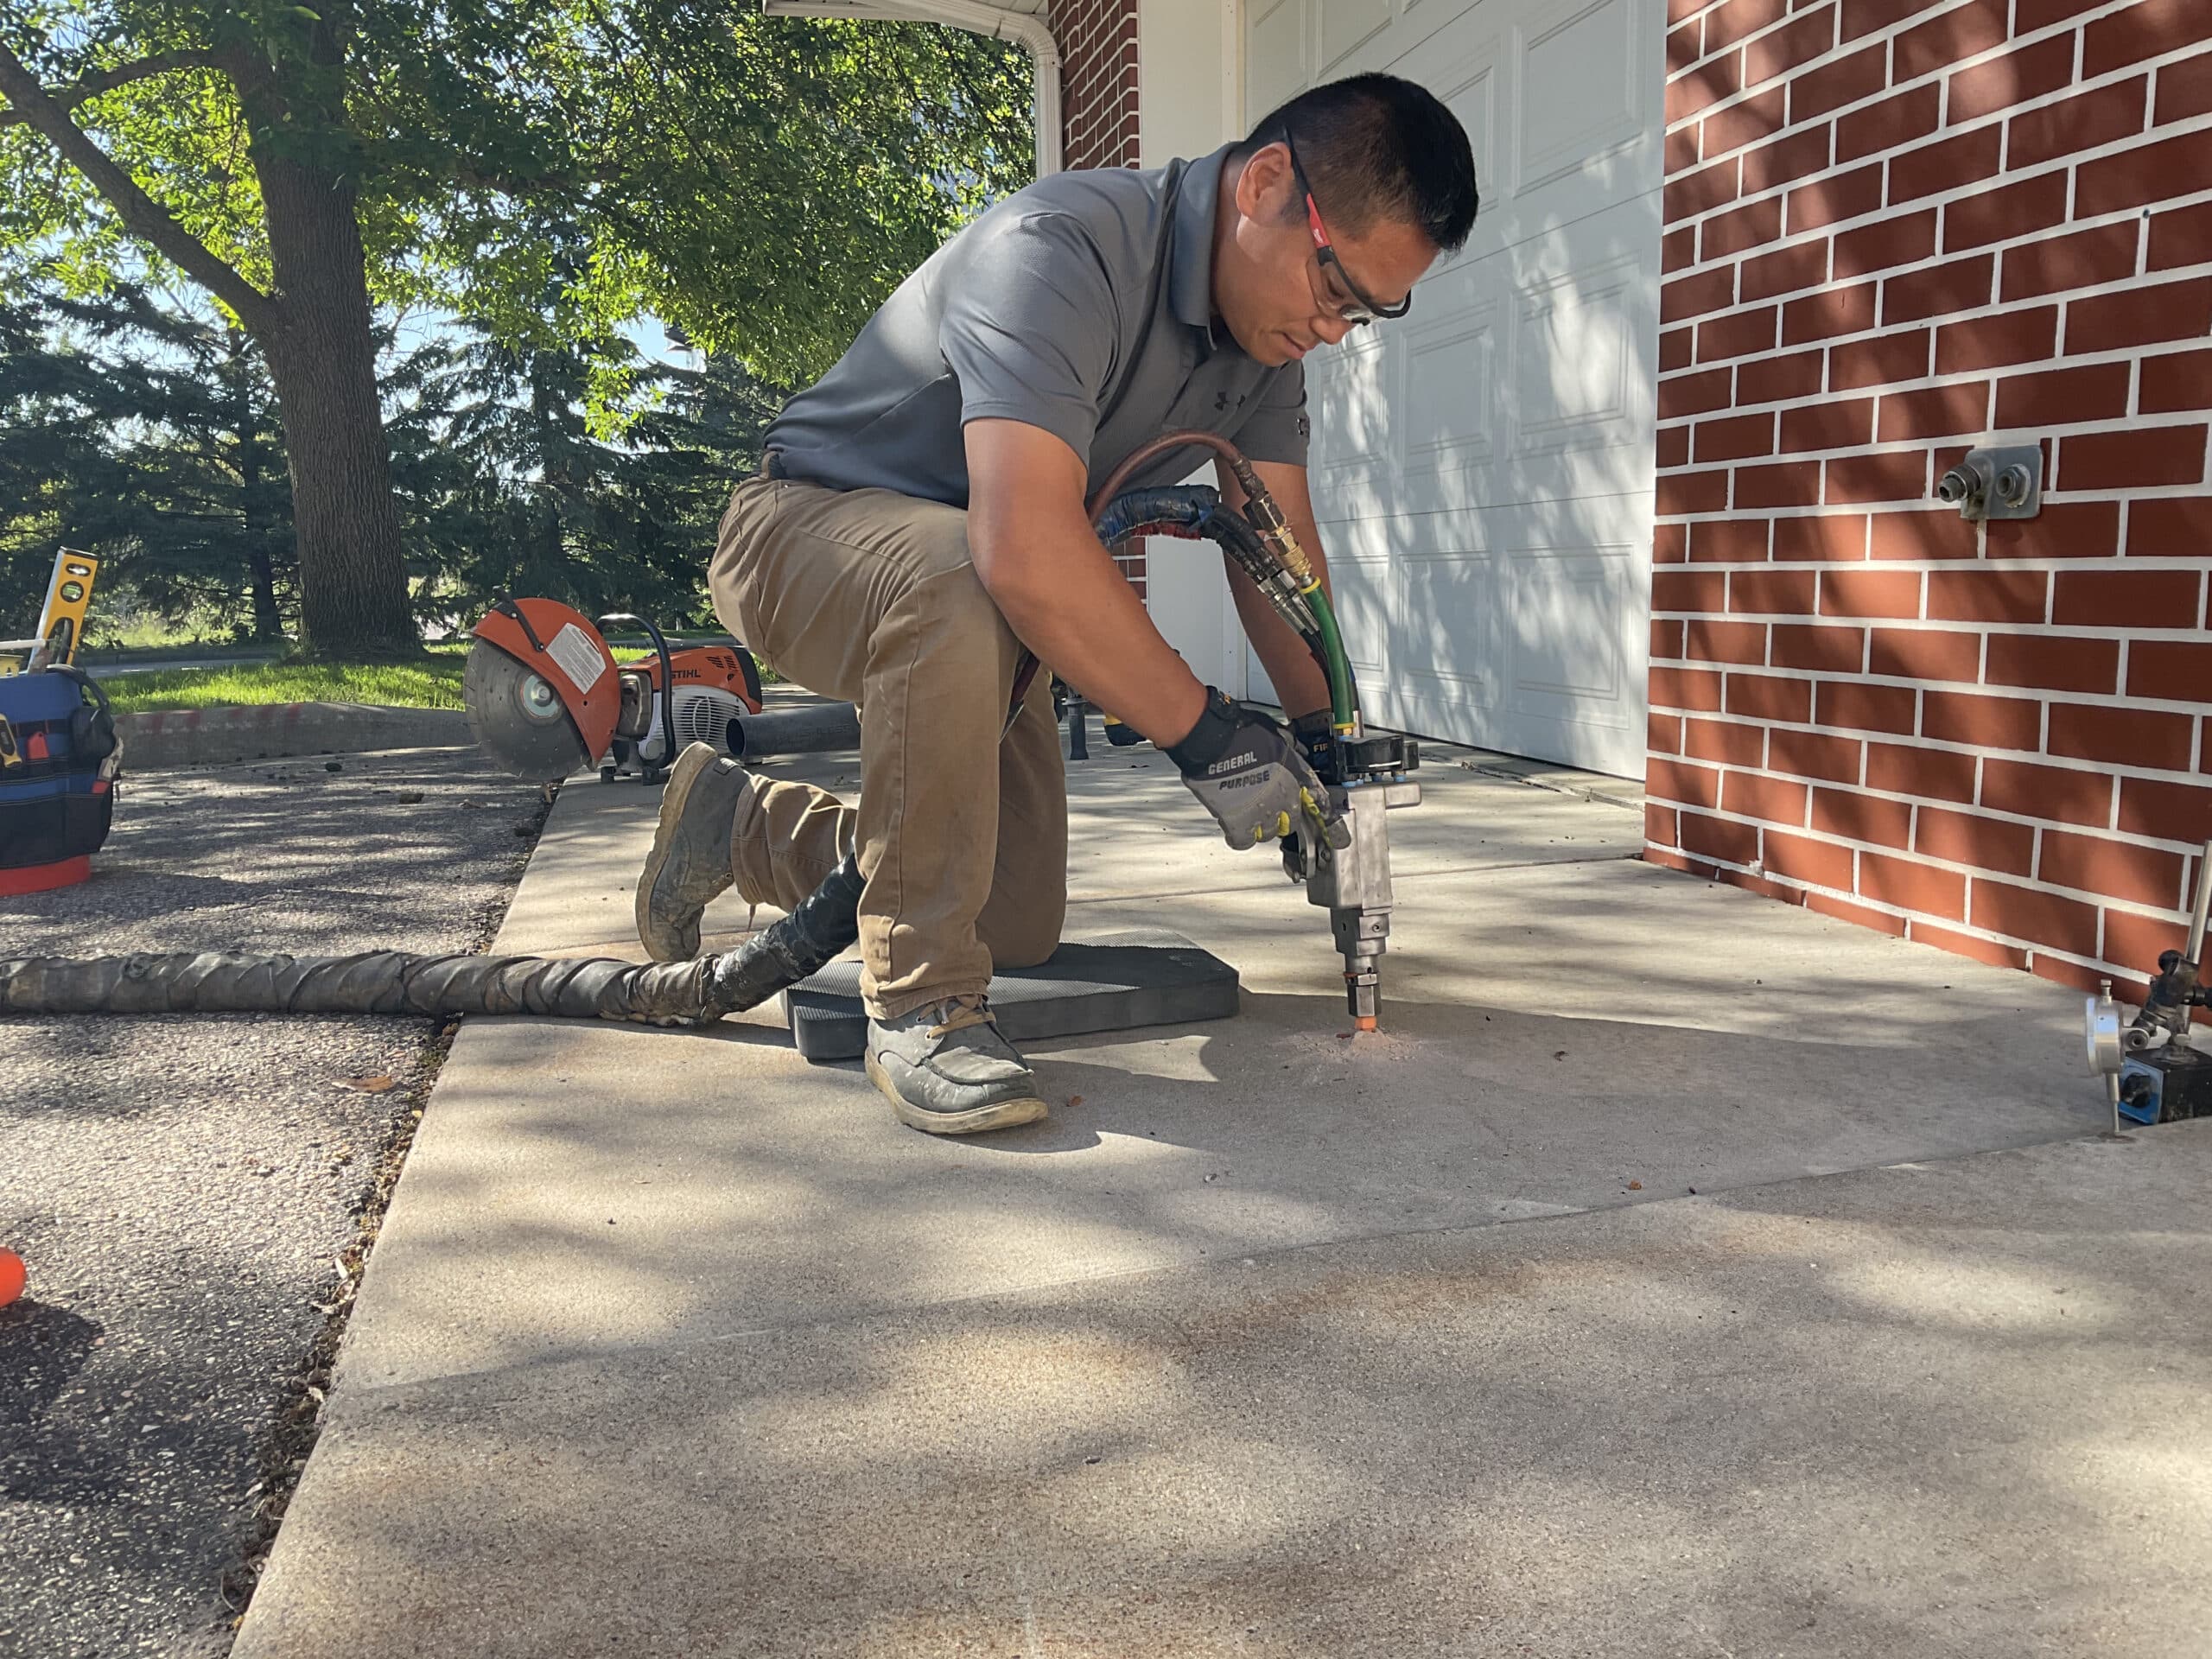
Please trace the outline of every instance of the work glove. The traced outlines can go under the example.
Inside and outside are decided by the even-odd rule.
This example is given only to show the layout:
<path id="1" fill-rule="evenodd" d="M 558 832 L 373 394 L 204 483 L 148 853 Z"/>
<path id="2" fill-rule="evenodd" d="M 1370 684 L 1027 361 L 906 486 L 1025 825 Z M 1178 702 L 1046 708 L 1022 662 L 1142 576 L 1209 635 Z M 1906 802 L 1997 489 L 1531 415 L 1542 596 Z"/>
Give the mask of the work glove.
<path id="1" fill-rule="evenodd" d="M 1230 846 L 1243 850 L 1272 839 L 1295 839 L 1311 861 L 1325 860 L 1332 849 L 1350 845 L 1350 830 L 1340 821 L 1329 818 L 1329 794 L 1285 726 L 1260 709 L 1230 700 L 1210 685 L 1205 710 L 1188 736 L 1167 750 L 1190 790 L 1216 818 Z"/>

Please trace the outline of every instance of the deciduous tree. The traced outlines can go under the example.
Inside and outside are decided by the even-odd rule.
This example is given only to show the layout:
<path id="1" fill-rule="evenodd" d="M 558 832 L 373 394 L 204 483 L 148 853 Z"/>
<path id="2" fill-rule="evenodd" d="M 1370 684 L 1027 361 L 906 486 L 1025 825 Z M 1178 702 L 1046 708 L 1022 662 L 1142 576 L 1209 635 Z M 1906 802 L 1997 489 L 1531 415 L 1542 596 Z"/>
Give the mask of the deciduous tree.
<path id="1" fill-rule="evenodd" d="M 1026 178 L 1030 164 L 1025 65 L 1009 46 L 925 25 L 821 23 L 657 0 L 0 0 L 0 281 L 50 270 L 80 294 L 137 274 L 182 273 L 218 301 L 265 356 L 281 409 L 296 530 L 302 635 L 309 648 L 354 654 L 411 648 L 416 639 L 377 377 L 372 320 L 378 305 L 435 307 L 533 349 L 592 340 L 648 311 L 684 329 L 706 349 L 774 379 L 794 381 L 825 367 L 872 307 L 982 200 Z M 601 414 L 621 405 L 625 370 L 598 359 L 586 401 Z"/>

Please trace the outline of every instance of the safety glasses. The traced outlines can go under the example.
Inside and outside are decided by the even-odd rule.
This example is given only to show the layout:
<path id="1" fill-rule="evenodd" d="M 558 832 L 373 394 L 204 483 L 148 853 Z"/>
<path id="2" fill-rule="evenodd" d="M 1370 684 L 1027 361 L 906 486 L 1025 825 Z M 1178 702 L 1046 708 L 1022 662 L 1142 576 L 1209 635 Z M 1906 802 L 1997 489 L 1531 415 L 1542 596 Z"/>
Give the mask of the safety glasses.
<path id="1" fill-rule="evenodd" d="M 1291 162 L 1294 181 L 1302 194 L 1316 257 L 1325 275 L 1332 272 L 1349 301 L 1335 304 L 1336 314 L 1344 321 L 1357 327 L 1383 319 L 1398 320 L 1410 313 L 1412 296 L 1395 307 L 1384 307 L 1369 299 L 1349 276 L 1333 247 L 1293 143 L 1287 130 L 1282 137 Z"/>

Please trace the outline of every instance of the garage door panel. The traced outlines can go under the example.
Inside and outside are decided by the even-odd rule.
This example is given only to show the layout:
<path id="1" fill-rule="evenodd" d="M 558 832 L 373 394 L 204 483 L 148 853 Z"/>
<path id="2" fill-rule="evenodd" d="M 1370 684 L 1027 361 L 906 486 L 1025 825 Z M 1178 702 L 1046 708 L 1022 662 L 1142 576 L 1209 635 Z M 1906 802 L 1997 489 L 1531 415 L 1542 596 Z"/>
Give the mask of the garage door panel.
<path id="1" fill-rule="evenodd" d="M 1656 347 L 1649 296 L 1656 270 L 1647 259 L 1623 256 L 1518 286 L 1510 260 L 1478 263 L 1425 289 L 1421 308 L 1402 327 L 1313 359 L 1312 398 L 1317 412 L 1312 465 L 1318 504 L 1325 519 L 1447 511 L 1645 489 L 1650 486 L 1649 425 Z"/>
<path id="2" fill-rule="evenodd" d="M 1402 519 L 1417 548 L 1430 520 L 1477 512 L 1511 510 L 1538 526 L 1529 537 L 1539 539 L 1555 525 L 1567 524 L 1605 539 L 1638 539 L 1649 531 L 1649 459 L 1638 445 L 1530 457 L 1497 464 L 1440 470 L 1428 475 L 1369 476 L 1338 489 L 1316 490 L 1317 524 L 1325 533 L 1325 548 L 1332 560 L 1344 525 L 1384 515 Z M 1634 495 L 1604 495 L 1625 486 L 1639 492 Z"/>
<path id="3" fill-rule="evenodd" d="M 1407 476 L 1489 467 L 1499 454 L 1499 371 L 1506 315 L 1501 296 L 1481 292 L 1488 284 L 1471 284 L 1480 296 L 1406 333 L 1402 338 L 1406 362 L 1403 440 L 1396 455 Z"/>
<path id="4" fill-rule="evenodd" d="M 1471 550 L 1428 554 L 1403 560 L 1398 571 L 1399 597 L 1389 646 L 1394 683 L 1414 704 L 1435 703 L 1478 711 L 1498 706 L 1509 670 L 1503 650 L 1504 575 L 1494 554 Z"/>
<path id="5" fill-rule="evenodd" d="M 1440 283 L 1452 271 L 1507 246 L 1503 219 L 1492 209 L 1500 184 L 1494 170 L 1508 147 L 1500 111 L 1505 101 L 1504 41 L 1494 32 L 1475 34 L 1462 41 L 1455 30 L 1437 43 L 1448 52 L 1439 62 L 1426 54 L 1412 54 L 1426 65 L 1426 73 L 1414 74 L 1412 60 L 1402 57 L 1378 67 L 1421 81 L 1445 104 L 1466 131 L 1478 168 L 1478 184 L 1484 207 L 1465 247 L 1440 258 L 1422 287 Z"/>
<path id="6" fill-rule="evenodd" d="M 1318 354 L 1307 380 L 1309 405 L 1329 410 L 1327 422 L 1314 423 L 1309 444 L 1308 473 L 1338 487 L 1352 480 L 1387 471 L 1396 460 L 1407 417 L 1397 372 L 1403 357 L 1402 343 L 1370 330 L 1369 335 L 1338 350 Z"/>
<path id="7" fill-rule="evenodd" d="M 1316 354 L 1308 377 L 1313 405 L 1328 416 L 1315 423 L 1312 468 L 1318 502 L 1327 515 L 1350 518 L 1473 505 L 1495 497 L 1495 465 L 1504 452 L 1502 366 L 1506 360 L 1510 312 L 1494 271 L 1471 265 L 1425 288 L 1417 315 L 1397 328 L 1353 337 L 1337 351 Z"/>
<path id="8" fill-rule="evenodd" d="M 1508 654 L 1513 674 L 1511 704 L 1516 712 L 1560 720 L 1620 724 L 1629 670 L 1619 621 L 1628 598 L 1629 550 L 1548 548 L 1526 550 L 1507 563 L 1511 574 L 1511 639 Z"/>
<path id="9" fill-rule="evenodd" d="M 1510 192 L 1523 198 L 1588 167 L 1612 149 L 1645 137 L 1651 92 L 1643 86 L 1637 46 L 1649 5 L 1646 0 L 1567 0 L 1536 12 L 1514 31 L 1517 113 Z"/>
<path id="10" fill-rule="evenodd" d="M 1392 0 L 1318 0 L 1321 73 L 1325 78 L 1339 61 L 1394 22 Z"/>
<path id="11" fill-rule="evenodd" d="M 1332 556 L 1331 569 L 1333 600 L 1349 659 L 1365 696 L 1388 682 L 1390 671 L 1392 566 L 1388 559 L 1346 560 Z"/>
<path id="12" fill-rule="evenodd" d="M 1624 773 L 1641 771 L 1653 500 L 1661 184 L 1662 0 L 1254 0 L 1246 91 L 1256 113 L 1316 79 L 1382 68 L 1421 82 L 1454 110 L 1473 144 L 1484 203 L 1468 246 L 1424 277 L 1409 316 L 1308 357 L 1313 498 L 1370 711 L 1415 730 Z"/>
<path id="13" fill-rule="evenodd" d="M 1255 2 L 1248 35 L 1247 56 L 1248 114 L 1255 121 L 1302 88 L 1308 79 L 1306 46 L 1308 0 L 1277 0 L 1272 6 Z"/>
<path id="14" fill-rule="evenodd" d="M 1626 257 L 1520 289 L 1516 298 L 1512 383 L 1516 416 L 1515 454 L 1521 456 L 1618 445 L 1639 433 L 1643 423 L 1637 397 L 1643 389 L 1637 314 L 1642 308 L 1642 262 Z"/>
<path id="15" fill-rule="evenodd" d="M 1643 685 L 1649 586 L 1648 501 L 1630 496 L 1323 524 L 1344 630 L 1371 717 L 1390 725 L 1511 753 L 1544 754 L 1625 776 L 1640 770 L 1644 732 Z"/>

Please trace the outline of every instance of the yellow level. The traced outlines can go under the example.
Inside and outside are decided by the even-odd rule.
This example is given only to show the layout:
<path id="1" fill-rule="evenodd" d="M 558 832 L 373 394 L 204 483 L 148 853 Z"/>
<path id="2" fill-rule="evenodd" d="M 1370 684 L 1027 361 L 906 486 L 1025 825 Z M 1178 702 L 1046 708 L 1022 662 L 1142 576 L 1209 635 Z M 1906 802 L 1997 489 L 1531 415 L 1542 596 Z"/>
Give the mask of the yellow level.
<path id="1" fill-rule="evenodd" d="M 59 551 L 35 636 L 47 645 L 48 660 L 72 664 L 80 642 L 99 562 L 92 556 L 65 548 Z"/>
<path id="2" fill-rule="evenodd" d="M 35 658 L 40 665 L 53 663 L 73 664 L 82 637 L 99 565 L 97 557 L 64 547 L 57 556 L 35 634 L 25 640 L 0 640 L 0 650 L 16 657 L 16 661 L 0 664 L 0 673 L 30 666 Z"/>

